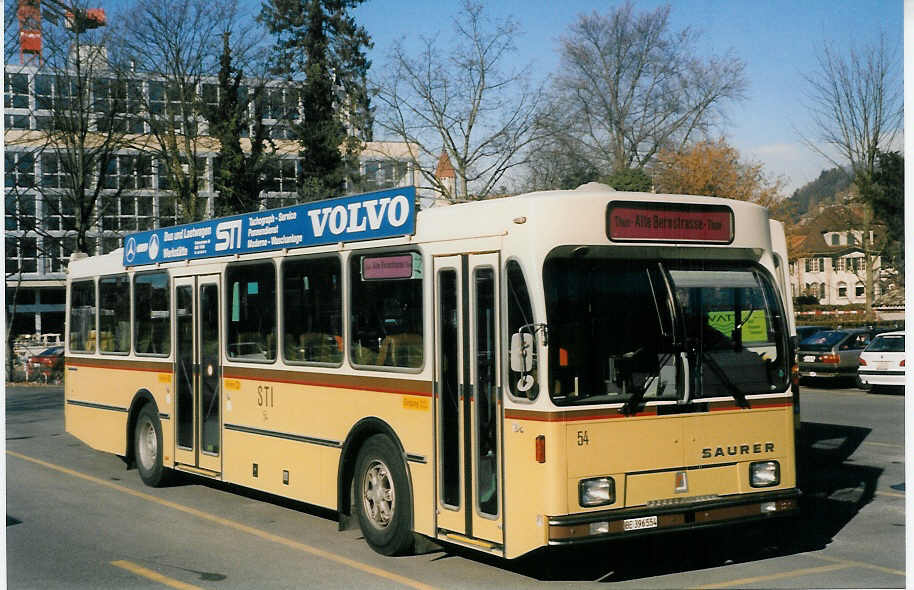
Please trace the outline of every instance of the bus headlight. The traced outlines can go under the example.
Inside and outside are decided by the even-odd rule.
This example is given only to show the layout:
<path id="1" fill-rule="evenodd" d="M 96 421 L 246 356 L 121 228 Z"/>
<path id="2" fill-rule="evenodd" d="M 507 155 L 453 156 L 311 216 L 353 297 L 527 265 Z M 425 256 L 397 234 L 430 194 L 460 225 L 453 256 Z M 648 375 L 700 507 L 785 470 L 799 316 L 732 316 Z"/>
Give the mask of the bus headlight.
<path id="1" fill-rule="evenodd" d="M 615 489 L 613 477 L 600 477 L 579 480 L 579 505 L 583 507 L 588 507 L 612 504 L 615 502 Z"/>
<path id="2" fill-rule="evenodd" d="M 777 461 L 763 461 L 759 462 L 754 462 L 750 464 L 750 485 L 753 487 L 769 487 L 778 485 L 780 483 L 779 464 Z"/>

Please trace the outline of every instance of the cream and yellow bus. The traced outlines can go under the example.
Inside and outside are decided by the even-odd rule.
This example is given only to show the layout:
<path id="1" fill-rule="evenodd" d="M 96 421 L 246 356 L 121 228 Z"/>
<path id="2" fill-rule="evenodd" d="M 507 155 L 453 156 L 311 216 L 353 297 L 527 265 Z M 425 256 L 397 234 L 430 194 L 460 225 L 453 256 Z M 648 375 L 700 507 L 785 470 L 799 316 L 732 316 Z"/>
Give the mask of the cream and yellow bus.
<path id="1" fill-rule="evenodd" d="M 182 471 L 336 510 L 342 527 L 356 520 L 370 546 L 382 554 L 408 553 L 419 536 L 513 558 L 542 547 L 778 518 L 796 512 L 795 399 L 791 389 L 793 319 L 787 288 L 784 230 L 761 206 L 716 198 L 619 192 L 593 183 L 572 191 L 553 191 L 416 211 L 414 187 L 342 198 L 131 234 L 115 253 L 72 260 L 67 275 L 66 430 L 93 448 L 123 456 L 152 487 Z"/>

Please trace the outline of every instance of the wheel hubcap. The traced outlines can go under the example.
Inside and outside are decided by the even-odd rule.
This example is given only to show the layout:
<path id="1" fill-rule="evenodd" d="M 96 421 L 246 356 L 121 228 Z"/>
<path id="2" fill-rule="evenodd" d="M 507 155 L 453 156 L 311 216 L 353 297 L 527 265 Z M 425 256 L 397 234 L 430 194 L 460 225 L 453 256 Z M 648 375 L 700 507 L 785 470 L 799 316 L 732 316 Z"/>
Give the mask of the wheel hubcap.
<path id="1" fill-rule="evenodd" d="M 138 446 L 138 451 L 139 459 L 143 467 L 148 470 L 153 468 L 157 454 L 157 439 L 155 429 L 151 421 L 145 420 L 141 426 L 139 435 Z"/>
<path id="2" fill-rule="evenodd" d="M 390 471 L 382 461 L 375 459 L 370 464 L 365 473 L 362 488 L 362 494 L 364 513 L 375 527 L 381 529 L 386 528 L 392 520 L 395 508 L 395 491 Z"/>

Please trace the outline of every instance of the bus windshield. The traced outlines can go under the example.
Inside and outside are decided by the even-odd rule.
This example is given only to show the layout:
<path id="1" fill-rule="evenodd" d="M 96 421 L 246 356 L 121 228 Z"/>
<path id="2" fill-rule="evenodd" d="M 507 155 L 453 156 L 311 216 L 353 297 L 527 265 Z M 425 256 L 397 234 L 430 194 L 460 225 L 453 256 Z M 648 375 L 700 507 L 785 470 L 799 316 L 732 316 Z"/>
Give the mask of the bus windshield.
<path id="1" fill-rule="evenodd" d="M 743 403 L 747 394 L 767 393 L 788 388 L 788 369 L 783 319 L 776 293 L 768 277 L 751 265 L 711 265 L 603 258 L 555 257 L 548 259 L 543 269 L 548 323 L 549 387 L 552 398 L 559 405 L 673 400 L 728 396 Z"/>

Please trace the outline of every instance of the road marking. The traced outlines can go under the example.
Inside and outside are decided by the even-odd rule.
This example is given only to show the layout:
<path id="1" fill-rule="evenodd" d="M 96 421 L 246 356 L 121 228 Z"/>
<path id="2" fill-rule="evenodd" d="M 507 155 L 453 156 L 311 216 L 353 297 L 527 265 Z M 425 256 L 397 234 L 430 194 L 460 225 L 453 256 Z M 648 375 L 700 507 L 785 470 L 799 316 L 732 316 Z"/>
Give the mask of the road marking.
<path id="1" fill-rule="evenodd" d="M 905 577 L 906 575 L 905 571 L 885 567 L 867 563 L 830 557 L 818 554 L 810 553 L 804 555 L 825 561 L 841 564 L 845 564 L 852 567 L 859 567 Z"/>
<path id="2" fill-rule="evenodd" d="M 822 573 L 837 570 L 850 568 L 853 565 L 849 564 L 835 564 L 831 565 L 800 569 L 762 576 L 752 577 L 732 580 L 715 584 L 704 584 L 694 588 L 699 589 L 721 588 L 736 587 L 742 587 L 751 584 L 784 578 Z"/>
<path id="3" fill-rule="evenodd" d="M 896 444 L 868 441 L 863 441 L 863 444 L 869 445 L 889 447 L 894 448 L 898 448 L 902 449 L 905 448 L 904 445 L 900 445 Z"/>
<path id="4" fill-rule="evenodd" d="M 212 522 L 306 553 L 319 557 L 419 590 L 436 590 L 434 586 L 344 557 L 309 545 L 292 540 L 237 522 L 170 501 L 67 468 L 9 450 L 6 450 L 8 455 L 78 478 L 145 500 Z"/>
<path id="5" fill-rule="evenodd" d="M 903 498 L 907 497 L 904 494 L 892 492 L 882 491 L 875 491 L 874 493 L 877 495 L 884 496 L 888 496 L 898 498 Z"/>
<path id="6" fill-rule="evenodd" d="M 169 577 L 126 560 L 111 561 L 111 565 L 127 570 L 137 575 L 179 590 L 202 590 L 200 587 L 185 583 Z"/>

